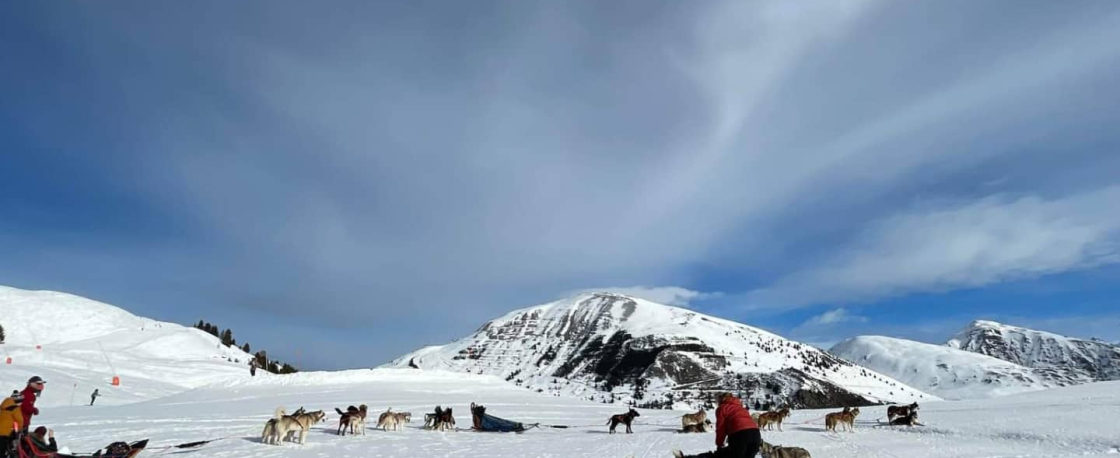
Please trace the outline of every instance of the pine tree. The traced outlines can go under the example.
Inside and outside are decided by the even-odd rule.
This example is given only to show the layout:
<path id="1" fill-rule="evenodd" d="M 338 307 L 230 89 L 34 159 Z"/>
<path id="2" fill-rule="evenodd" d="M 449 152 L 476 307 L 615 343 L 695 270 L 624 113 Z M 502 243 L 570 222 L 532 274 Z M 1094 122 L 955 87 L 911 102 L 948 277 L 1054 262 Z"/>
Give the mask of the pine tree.
<path id="1" fill-rule="evenodd" d="M 209 328 L 208 332 L 212 335 L 216 337 L 220 337 L 219 334 L 219 328 L 213 324 L 209 324 Z"/>
<path id="2" fill-rule="evenodd" d="M 5 334 L 4 329 L 2 325 L 0 325 L 0 343 L 4 343 L 5 341 Z"/>
<path id="3" fill-rule="evenodd" d="M 229 346 L 233 345 L 232 331 L 226 328 L 221 334 L 221 340 L 222 344 L 228 347 Z"/>
<path id="4" fill-rule="evenodd" d="M 205 329 L 204 326 L 205 324 L 203 320 L 200 320 L 195 326 L 196 329 L 204 330 Z"/>
<path id="5" fill-rule="evenodd" d="M 245 342 L 242 348 L 243 351 L 248 354 L 251 354 L 251 351 L 250 346 L 248 342 Z"/>

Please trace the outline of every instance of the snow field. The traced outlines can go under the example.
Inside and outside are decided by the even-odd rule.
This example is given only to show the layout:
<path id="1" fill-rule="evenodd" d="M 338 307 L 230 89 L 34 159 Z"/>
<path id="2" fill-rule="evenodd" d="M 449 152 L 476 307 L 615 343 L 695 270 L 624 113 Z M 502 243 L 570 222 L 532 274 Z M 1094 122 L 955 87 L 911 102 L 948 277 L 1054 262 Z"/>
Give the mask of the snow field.
<path id="1" fill-rule="evenodd" d="M 606 418 L 626 407 L 544 395 L 511 386 L 499 378 L 447 372 L 397 369 L 378 369 L 327 373 L 310 373 L 210 386 L 155 400 L 128 405 L 99 407 L 62 407 L 46 410 L 38 423 L 55 427 L 61 443 L 75 451 L 90 451 L 112 440 L 152 439 L 152 456 L 160 452 L 160 446 L 224 437 L 195 451 L 175 452 L 210 457 L 399 457 L 428 456 L 547 457 L 667 457 L 672 447 L 695 453 L 713 448 L 714 434 L 679 434 L 679 411 L 642 411 L 634 426 L 635 434 L 607 434 Z M 864 408 L 853 434 L 823 432 L 823 411 L 796 411 L 787 421 L 784 432 L 767 431 L 762 434 L 769 443 L 806 447 L 815 457 L 1061 457 L 1110 455 L 1120 442 L 1120 382 L 1107 382 L 979 401 L 934 402 L 922 405 L 920 420 L 928 426 L 912 428 L 875 426 L 875 419 L 885 416 L 885 407 Z M 453 407 L 459 428 L 470 428 L 469 402 L 485 404 L 491 414 L 520 422 L 573 426 L 568 429 L 537 428 L 521 434 L 422 431 L 422 416 L 438 404 Z M 271 446 L 259 443 L 261 428 L 277 406 L 328 410 L 328 421 L 314 426 L 306 445 Z M 388 408 L 414 413 L 413 423 L 399 433 L 368 429 L 365 436 L 335 436 L 338 417 L 333 408 L 368 403 L 374 416 Z"/>

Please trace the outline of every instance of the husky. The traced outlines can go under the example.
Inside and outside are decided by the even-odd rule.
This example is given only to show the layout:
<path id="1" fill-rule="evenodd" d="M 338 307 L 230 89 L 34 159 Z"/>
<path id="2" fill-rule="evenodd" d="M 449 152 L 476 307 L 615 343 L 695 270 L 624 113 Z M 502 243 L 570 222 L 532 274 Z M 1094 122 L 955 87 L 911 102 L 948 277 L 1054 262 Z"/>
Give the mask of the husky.
<path id="1" fill-rule="evenodd" d="M 325 413 L 321 411 L 307 412 L 301 407 L 296 415 L 286 415 L 282 407 L 276 409 L 274 417 L 267 422 L 262 432 L 262 443 L 279 445 L 285 440 L 293 440 L 302 445 L 305 441 L 306 435 L 312 425 L 325 419 Z"/>
<path id="2" fill-rule="evenodd" d="M 917 421 L 918 417 L 918 411 L 911 410 L 909 414 L 905 416 L 895 418 L 889 421 L 887 425 L 894 426 L 925 426 Z"/>
<path id="3" fill-rule="evenodd" d="M 336 412 L 340 415 L 339 424 L 337 434 L 342 435 L 346 434 L 348 428 L 351 434 L 365 434 L 365 421 L 368 411 L 368 406 L 362 403 L 359 407 L 349 406 L 345 413 L 340 408 L 335 408 Z"/>
<path id="4" fill-rule="evenodd" d="M 407 412 L 392 412 L 391 407 L 379 416 L 377 427 L 381 428 L 385 431 L 387 431 L 391 428 L 395 431 L 400 429 L 403 424 L 411 421 L 411 413 Z"/>
<path id="5" fill-rule="evenodd" d="M 681 419 L 682 423 L 682 430 L 688 430 L 690 426 L 697 425 L 703 425 L 707 419 L 707 415 L 705 409 L 701 409 L 697 412 L 692 414 L 686 414 L 682 415 Z"/>
<path id="6" fill-rule="evenodd" d="M 683 428 L 680 432 L 685 433 L 704 433 L 709 431 L 713 426 L 712 421 L 706 419 L 703 423 L 699 423 L 691 424 Z"/>
<path id="7" fill-rule="evenodd" d="M 630 434 L 633 432 L 631 426 L 634 419 L 640 415 L 637 411 L 631 408 L 627 413 L 614 415 L 609 418 L 607 424 L 610 424 L 609 433 L 611 434 L 615 433 L 615 429 L 620 423 L 626 425 L 626 433 Z"/>
<path id="8" fill-rule="evenodd" d="M 785 418 L 787 418 L 790 414 L 790 409 L 787 407 L 774 412 L 767 412 L 760 415 L 759 416 L 756 422 L 760 429 L 761 430 L 772 430 L 775 423 L 778 427 L 778 431 L 782 431 L 782 424 Z"/>
<path id="9" fill-rule="evenodd" d="M 827 431 L 836 432 L 837 425 L 846 425 L 848 432 L 854 432 L 854 423 L 856 418 L 860 412 L 860 408 L 849 409 L 845 408 L 845 411 L 830 413 L 825 416 L 825 426 Z"/>
<path id="10" fill-rule="evenodd" d="M 763 458 L 812 458 L 808 451 L 803 448 L 797 447 L 791 447 L 775 446 L 763 441 L 760 448 Z"/>
<path id="11" fill-rule="evenodd" d="M 889 406 L 887 409 L 887 417 L 889 422 L 896 417 L 904 417 L 909 416 L 912 412 L 916 412 L 919 410 L 919 406 L 917 402 L 911 403 L 913 404 L 902 406 Z"/>
<path id="12" fill-rule="evenodd" d="M 439 431 L 443 431 L 455 428 L 455 422 L 452 411 L 452 408 L 442 409 L 442 406 L 437 406 L 434 413 L 425 414 L 425 429 L 433 429 Z"/>

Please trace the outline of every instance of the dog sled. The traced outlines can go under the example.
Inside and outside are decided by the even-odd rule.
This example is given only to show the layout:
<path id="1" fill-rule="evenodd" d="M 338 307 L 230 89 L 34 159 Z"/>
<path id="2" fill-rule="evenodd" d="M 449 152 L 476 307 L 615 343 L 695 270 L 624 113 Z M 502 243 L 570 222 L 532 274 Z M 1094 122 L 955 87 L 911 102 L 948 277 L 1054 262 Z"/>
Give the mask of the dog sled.
<path id="1" fill-rule="evenodd" d="M 487 414 L 484 406 L 472 403 L 470 407 L 472 415 L 473 425 L 473 430 L 483 432 L 523 432 L 528 428 L 522 423 L 513 421 L 497 417 Z M 529 425 L 531 427 L 536 425 Z"/>
<path id="2" fill-rule="evenodd" d="M 29 436 L 25 436 L 19 440 L 19 444 L 17 448 L 17 458 L 133 458 L 140 454 L 147 446 L 149 440 L 144 440 L 131 443 L 121 442 L 114 442 L 102 449 L 90 454 L 67 454 L 49 451 L 41 449 Z"/>

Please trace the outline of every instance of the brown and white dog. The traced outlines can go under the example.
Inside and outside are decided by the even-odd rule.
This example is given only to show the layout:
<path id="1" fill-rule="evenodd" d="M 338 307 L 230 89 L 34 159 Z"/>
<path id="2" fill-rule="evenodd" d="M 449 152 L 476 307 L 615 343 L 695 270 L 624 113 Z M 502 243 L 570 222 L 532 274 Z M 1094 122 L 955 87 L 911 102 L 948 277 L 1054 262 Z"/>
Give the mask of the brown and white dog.
<path id="1" fill-rule="evenodd" d="M 302 445 L 311 426 L 324 420 L 326 416 L 323 411 L 305 412 L 302 407 L 293 415 L 285 415 L 283 408 L 278 408 L 273 418 L 267 422 L 262 432 L 262 443 L 279 445 L 285 440 L 292 440 Z"/>
<path id="2" fill-rule="evenodd" d="M 698 412 L 690 414 L 685 414 L 681 416 L 682 424 L 682 430 L 688 430 L 690 426 L 699 425 L 703 425 L 707 419 L 707 415 L 705 409 L 700 409 Z"/>
<path id="3" fill-rule="evenodd" d="M 431 429 L 439 431 L 451 430 L 455 428 L 455 422 L 452 411 L 452 408 L 442 409 L 442 406 L 437 406 L 434 413 L 425 414 L 425 429 Z"/>
<path id="4" fill-rule="evenodd" d="M 828 413 L 825 418 L 825 426 L 827 431 L 836 432 L 837 425 L 846 425 L 849 432 L 854 432 L 854 423 L 860 412 L 859 408 L 849 409 L 845 408 L 845 410 L 841 412 Z"/>
<path id="5" fill-rule="evenodd" d="M 377 427 L 381 428 L 385 431 L 387 431 L 391 428 L 395 431 L 399 430 L 402 426 L 402 425 L 411 421 L 411 413 L 407 412 L 392 412 L 390 407 L 389 410 L 383 413 L 379 417 Z"/>
<path id="6" fill-rule="evenodd" d="M 790 409 L 787 407 L 776 411 L 763 413 L 758 417 L 756 422 L 760 429 L 761 430 L 772 430 L 775 423 L 778 427 L 778 431 L 782 431 L 782 424 L 785 418 L 787 418 L 790 414 Z"/>
<path id="7" fill-rule="evenodd" d="M 341 409 L 335 408 L 336 412 L 340 415 L 339 424 L 337 434 L 341 435 L 345 435 L 347 430 L 352 434 L 365 434 L 365 422 L 368 412 L 368 406 L 363 404 L 358 407 L 349 406 L 345 413 Z"/>
<path id="8" fill-rule="evenodd" d="M 613 435 L 618 424 L 625 424 L 626 428 L 626 433 L 632 433 L 632 423 L 634 419 L 640 415 L 637 411 L 631 408 L 627 413 L 614 415 L 610 417 L 607 423 L 610 425 L 609 433 Z"/>

